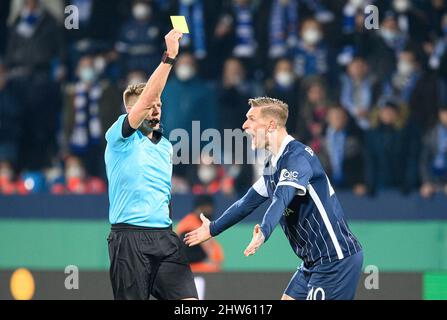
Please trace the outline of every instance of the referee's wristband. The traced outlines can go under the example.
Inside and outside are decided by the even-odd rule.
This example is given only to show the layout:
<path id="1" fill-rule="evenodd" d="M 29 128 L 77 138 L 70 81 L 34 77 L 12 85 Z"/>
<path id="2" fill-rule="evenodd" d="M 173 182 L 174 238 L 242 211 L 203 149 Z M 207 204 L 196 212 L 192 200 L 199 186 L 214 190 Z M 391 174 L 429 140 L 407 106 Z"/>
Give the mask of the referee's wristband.
<path id="1" fill-rule="evenodd" d="M 162 59 L 162 63 L 173 65 L 174 65 L 174 64 L 176 60 L 174 57 L 174 59 L 169 57 L 168 53 L 167 52 L 166 50 L 163 54 Z"/>

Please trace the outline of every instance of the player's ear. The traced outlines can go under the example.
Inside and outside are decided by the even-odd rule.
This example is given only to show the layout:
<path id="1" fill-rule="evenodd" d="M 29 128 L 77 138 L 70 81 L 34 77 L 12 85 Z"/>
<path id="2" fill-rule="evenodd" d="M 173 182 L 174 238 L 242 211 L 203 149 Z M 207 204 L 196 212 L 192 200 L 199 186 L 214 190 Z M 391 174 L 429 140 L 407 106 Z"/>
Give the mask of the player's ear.
<path id="1" fill-rule="evenodd" d="M 275 120 L 271 119 L 273 120 L 270 120 L 268 127 L 268 132 L 271 133 L 278 128 L 277 127 Z"/>

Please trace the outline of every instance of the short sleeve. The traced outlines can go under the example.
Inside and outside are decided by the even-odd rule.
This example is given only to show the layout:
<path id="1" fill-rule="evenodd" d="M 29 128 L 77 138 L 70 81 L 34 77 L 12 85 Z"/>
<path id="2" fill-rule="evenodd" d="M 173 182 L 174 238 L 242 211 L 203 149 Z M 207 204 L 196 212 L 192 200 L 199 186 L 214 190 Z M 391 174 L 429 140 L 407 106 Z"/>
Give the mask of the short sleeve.
<path id="1" fill-rule="evenodd" d="M 263 197 L 268 198 L 268 194 L 267 189 L 265 185 L 264 177 L 261 177 L 253 186 L 253 188 L 257 193 Z"/>
<path id="2" fill-rule="evenodd" d="M 117 120 L 108 130 L 105 135 L 105 138 L 108 144 L 109 145 L 115 149 L 125 148 L 124 147 L 128 142 L 129 138 L 124 138 L 122 132 L 123 124 L 126 117 L 126 115 L 121 115 Z"/>
<path id="3" fill-rule="evenodd" d="M 311 178 L 313 174 L 312 168 L 310 164 L 308 159 L 304 156 L 296 153 L 292 153 L 285 158 L 280 167 L 280 177 L 278 182 L 277 187 L 286 186 L 293 187 L 297 189 L 297 193 L 300 197 L 306 195 L 307 191 L 307 187 Z"/>

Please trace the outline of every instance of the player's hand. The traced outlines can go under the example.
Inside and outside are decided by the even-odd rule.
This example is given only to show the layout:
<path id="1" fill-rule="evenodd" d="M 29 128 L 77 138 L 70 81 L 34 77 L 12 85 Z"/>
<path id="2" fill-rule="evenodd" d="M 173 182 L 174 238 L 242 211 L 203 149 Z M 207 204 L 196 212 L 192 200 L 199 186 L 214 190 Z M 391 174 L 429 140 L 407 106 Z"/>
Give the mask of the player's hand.
<path id="1" fill-rule="evenodd" d="M 206 241 L 210 239 L 211 238 L 210 229 L 210 220 L 206 218 L 202 213 L 199 218 L 202 220 L 202 226 L 195 230 L 186 234 L 184 240 L 184 241 L 189 247 L 197 245 Z"/>
<path id="2" fill-rule="evenodd" d="M 174 30 L 171 30 L 165 37 L 165 41 L 166 43 L 168 56 L 173 59 L 177 57 L 179 50 L 180 41 L 183 35 L 182 33 Z"/>
<path id="3" fill-rule="evenodd" d="M 260 225 L 255 225 L 253 233 L 253 237 L 250 243 L 247 247 L 244 252 L 244 255 L 247 257 L 255 254 L 257 250 L 261 247 L 265 240 L 265 237 L 261 230 Z"/>

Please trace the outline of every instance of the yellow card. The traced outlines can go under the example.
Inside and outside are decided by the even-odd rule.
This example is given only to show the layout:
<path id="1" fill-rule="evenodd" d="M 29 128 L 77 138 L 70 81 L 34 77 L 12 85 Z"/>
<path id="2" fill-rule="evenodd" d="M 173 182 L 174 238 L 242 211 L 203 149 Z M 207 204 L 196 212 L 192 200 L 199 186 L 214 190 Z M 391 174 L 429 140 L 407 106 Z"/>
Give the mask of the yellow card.
<path id="1" fill-rule="evenodd" d="M 172 26 L 173 24 L 173 29 L 184 34 L 188 34 L 190 33 L 189 30 L 185 16 L 171 16 Z"/>

